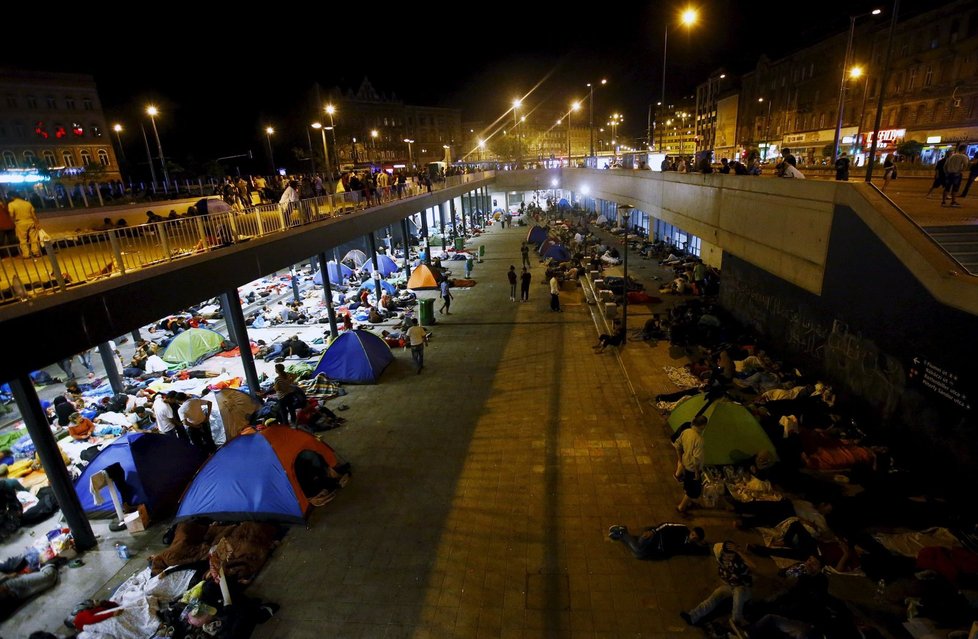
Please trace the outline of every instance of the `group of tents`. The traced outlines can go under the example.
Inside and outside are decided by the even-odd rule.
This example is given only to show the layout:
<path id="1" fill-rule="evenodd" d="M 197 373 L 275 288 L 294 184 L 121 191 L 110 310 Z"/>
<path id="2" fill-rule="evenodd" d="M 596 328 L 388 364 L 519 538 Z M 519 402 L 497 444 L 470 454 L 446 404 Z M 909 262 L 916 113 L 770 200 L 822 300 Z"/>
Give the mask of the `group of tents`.
<path id="1" fill-rule="evenodd" d="M 565 246 L 549 238 L 548 232 L 546 228 L 535 224 L 529 231 L 526 239 L 527 243 L 535 245 L 542 259 L 551 259 L 555 262 L 564 262 L 571 260 L 571 253 Z"/>
<path id="2" fill-rule="evenodd" d="M 312 456 L 322 465 L 334 469 L 342 465 L 334 449 L 308 433 L 285 426 L 272 426 L 258 432 L 240 435 L 229 441 L 208 459 L 201 449 L 181 439 L 162 434 L 138 432 L 125 434 L 112 442 L 93 459 L 75 482 L 75 490 L 85 512 L 92 517 L 111 516 L 114 511 L 109 488 L 91 489 L 91 478 L 104 470 L 112 478 L 122 500 L 133 508 L 144 506 L 153 520 L 176 514 L 176 521 L 197 517 L 207 517 L 222 521 L 262 520 L 301 523 L 310 512 L 309 494 L 304 490 L 303 459 Z"/>

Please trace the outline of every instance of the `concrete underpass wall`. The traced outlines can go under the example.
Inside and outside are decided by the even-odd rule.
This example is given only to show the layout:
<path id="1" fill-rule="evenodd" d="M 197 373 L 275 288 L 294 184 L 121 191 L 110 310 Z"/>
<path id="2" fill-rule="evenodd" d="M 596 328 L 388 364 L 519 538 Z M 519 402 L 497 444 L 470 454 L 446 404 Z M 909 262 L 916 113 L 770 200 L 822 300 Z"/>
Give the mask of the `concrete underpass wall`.
<path id="1" fill-rule="evenodd" d="M 721 303 L 728 311 L 767 339 L 776 351 L 826 377 L 834 387 L 862 399 L 871 410 L 871 423 L 863 425 L 871 432 L 883 432 L 884 437 L 905 453 L 903 464 L 931 459 L 955 459 L 959 471 L 974 462 L 978 448 L 974 408 L 978 378 L 974 363 L 974 337 L 978 332 L 978 317 L 937 301 L 914 275 L 849 206 L 836 207 L 821 296 L 813 294 L 730 253 L 724 255 L 722 268 Z"/>

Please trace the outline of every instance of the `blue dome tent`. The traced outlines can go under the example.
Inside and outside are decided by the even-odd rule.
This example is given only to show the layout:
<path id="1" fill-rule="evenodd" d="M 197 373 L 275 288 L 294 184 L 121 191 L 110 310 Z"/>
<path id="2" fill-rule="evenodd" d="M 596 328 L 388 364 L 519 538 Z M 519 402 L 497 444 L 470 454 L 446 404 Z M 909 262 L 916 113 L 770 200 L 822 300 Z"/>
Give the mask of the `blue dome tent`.
<path id="1" fill-rule="evenodd" d="M 380 280 L 382 290 L 392 295 L 396 295 L 396 287 L 391 283 L 385 280 Z M 360 284 L 359 290 L 367 289 L 371 293 L 375 293 L 375 285 L 373 279 L 366 279 Z"/>
<path id="2" fill-rule="evenodd" d="M 175 437 L 153 433 L 128 433 L 114 440 L 93 459 L 74 483 L 75 491 L 84 510 L 88 515 L 105 516 L 114 515 L 114 508 L 107 488 L 102 489 L 103 503 L 97 506 L 90 490 L 90 480 L 92 475 L 118 463 L 124 476 L 124 482 L 116 482 L 123 500 L 132 506 L 145 505 L 152 518 L 172 514 L 182 493 L 207 456 L 201 449 Z"/>
<path id="3" fill-rule="evenodd" d="M 548 236 L 547 230 L 543 227 L 536 225 L 529 230 L 527 237 L 527 242 L 532 244 L 539 245 L 546 241 Z"/>
<path id="4" fill-rule="evenodd" d="M 562 262 L 570 260 L 571 256 L 568 250 L 563 246 L 559 244 L 552 244 L 542 256 L 545 259 L 550 258 L 557 262 Z"/>
<path id="5" fill-rule="evenodd" d="M 387 277 L 399 270 L 397 263 L 389 256 L 385 254 L 377 254 L 376 259 L 376 263 L 377 269 L 383 277 Z"/>
<path id="6" fill-rule="evenodd" d="M 331 379 L 349 383 L 376 383 L 383 371 L 394 358 L 393 353 L 381 337 L 364 330 L 356 330 L 343 333 L 332 342 L 322 356 L 312 375 L 314 377 L 322 373 Z"/>
<path id="7" fill-rule="evenodd" d="M 345 264 L 338 264 L 334 261 L 327 262 L 327 271 L 329 275 L 329 281 L 334 284 L 341 285 L 344 279 L 349 277 L 353 274 L 353 270 Z M 323 284 L 321 271 L 317 271 L 314 277 L 314 284 L 320 286 Z"/>

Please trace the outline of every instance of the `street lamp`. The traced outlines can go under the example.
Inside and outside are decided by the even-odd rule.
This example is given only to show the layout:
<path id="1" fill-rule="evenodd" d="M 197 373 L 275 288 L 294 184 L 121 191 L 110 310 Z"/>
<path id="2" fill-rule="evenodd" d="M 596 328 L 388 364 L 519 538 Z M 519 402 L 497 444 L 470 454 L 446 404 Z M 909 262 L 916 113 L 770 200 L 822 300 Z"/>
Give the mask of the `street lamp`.
<path id="1" fill-rule="evenodd" d="M 617 138 L 617 129 L 621 122 L 623 122 L 623 116 L 617 113 L 614 113 L 608 123 L 612 130 L 612 148 L 613 152 L 617 155 L 617 150 L 615 149 L 615 145 Z"/>
<path id="2" fill-rule="evenodd" d="M 331 190 L 333 190 L 332 168 L 330 162 L 326 139 L 325 136 L 325 128 L 320 122 L 313 122 L 310 127 L 320 130 L 324 154 L 324 160 L 326 164 L 327 178 L 330 184 Z"/>
<path id="3" fill-rule="evenodd" d="M 763 161 L 766 162 L 767 157 L 767 153 L 770 143 L 768 139 L 769 135 L 769 129 L 771 109 L 773 102 L 768 99 L 768 107 L 765 119 L 764 133 L 765 143 L 763 154 Z M 764 104 L 764 97 L 758 98 L 758 103 Z"/>
<path id="4" fill-rule="evenodd" d="M 123 129 L 121 124 L 115 123 L 112 128 L 115 133 L 116 133 L 118 146 L 120 151 L 120 157 L 123 163 L 127 163 L 123 146 L 121 140 L 121 133 Z"/>
<path id="5" fill-rule="evenodd" d="M 372 144 L 372 148 L 374 152 L 374 160 L 376 161 L 377 157 L 376 148 L 376 143 L 379 133 L 376 129 L 372 129 L 370 133 Z"/>
<path id="6" fill-rule="evenodd" d="M 151 118 L 152 127 L 157 144 L 159 159 L 163 170 L 164 190 L 166 189 L 169 179 L 162 147 L 157 127 L 155 123 L 155 118 L 159 113 L 158 109 L 153 105 L 149 105 L 146 110 L 146 112 Z"/>
<path id="7" fill-rule="evenodd" d="M 480 139 L 478 142 L 479 154 L 479 161 L 482 162 L 483 160 L 483 154 L 486 144 L 484 140 Z"/>
<path id="8" fill-rule="evenodd" d="M 338 148 L 336 140 L 336 131 L 333 116 L 336 112 L 335 107 L 331 104 L 327 104 L 324 109 L 325 113 L 329 116 L 333 150 L 334 151 L 337 168 L 339 167 L 339 163 Z"/>
<path id="9" fill-rule="evenodd" d="M 665 108 L 666 102 L 665 94 L 667 65 L 667 54 L 669 23 L 667 23 L 664 30 L 663 67 L 662 78 L 661 103 Z M 683 26 L 690 27 L 698 20 L 698 12 L 694 9 L 690 7 L 684 10 L 680 16 L 680 22 Z M 662 144 L 662 137 L 660 134 L 660 148 Z"/>
<path id="10" fill-rule="evenodd" d="M 634 207 L 626 204 L 618 207 L 621 213 L 625 229 L 624 240 L 624 258 L 623 262 L 624 270 L 623 307 L 621 330 L 627 335 L 628 302 L 628 255 L 629 241 L 628 237 L 629 233 L 629 220 L 631 212 Z"/>
<path id="11" fill-rule="evenodd" d="M 844 99 L 849 66 L 852 53 L 855 25 L 858 18 L 873 15 L 881 15 L 881 9 L 875 9 L 871 12 L 852 16 L 850 16 L 850 28 L 843 62 L 838 103 L 838 120 L 833 142 L 834 153 L 832 158 L 833 162 L 838 156 L 841 136 L 841 130 L 843 126 L 844 106 Z"/>
<path id="12" fill-rule="evenodd" d="M 589 158 L 595 158 L 595 150 L 594 146 L 595 142 L 594 133 L 594 100 L 593 87 L 592 83 L 586 83 L 589 90 L 589 119 L 590 141 L 590 151 Z M 600 82 L 601 85 L 606 85 L 608 80 L 602 79 Z"/>
<path id="13" fill-rule="evenodd" d="M 512 105 L 514 120 L 514 126 L 517 130 L 517 143 L 518 147 L 517 152 L 517 165 L 520 165 L 522 161 L 522 127 L 520 127 L 520 122 L 518 118 L 518 110 L 522 103 L 520 99 L 518 98 L 513 100 Z"/>
<path id="14" fill-rule="evenodd" d="M 861 108 L 859 118 L 857 122 L 856 132 L 853 138 L 853 144 L 852 151 L 853 158 L 855 161 L 855 152 L 858 147 L 862 151 L 862 146 L 859 142 L 859 138 L 861 134 L 861 126 L 865 116 L 865 112 L 868 89 L 868 77 L 861 66 L 856 66 L 851 69 L 849 74 L 851 79 L 857 80 L 865 75 Z"/>
<path id="15" fill-rule="evenodd" d="M 266 138 L 267 142 L 272 173 L 273 174 L 276 172 L 272 145 L 271 140 L 271 135 L 275 133 L 274 127 L 269 126 L 265 128 Z"/>
<path id="16" fill-rule="evenodd" d="M 571 118 L 572 113 L 579 110 L 581 106 L 579 100 L 572 103 L 567 115 L 568 125 L 567 141 L 568 147 L 568 168 L 572 165 L 571 159 L 572 157 L 572 141 Z"/>
<path id="17" fill-rule="evenodd" d="M 409 158 L 409 163 L 413 169 L 414 166 L 412 151 L 412 144 L 416 141 L 412 139 L 406 138 L 403 141 L 408 144 Z"/>

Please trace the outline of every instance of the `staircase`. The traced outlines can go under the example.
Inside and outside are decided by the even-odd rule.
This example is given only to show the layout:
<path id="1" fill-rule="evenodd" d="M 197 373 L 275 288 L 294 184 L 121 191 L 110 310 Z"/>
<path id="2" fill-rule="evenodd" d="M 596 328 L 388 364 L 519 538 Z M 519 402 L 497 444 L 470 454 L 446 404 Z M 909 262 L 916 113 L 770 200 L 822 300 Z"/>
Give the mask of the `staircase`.
<path id="1" fill-rule="evenodd" d="M 926 227 L 924 229 L 934 240 L 972 274 L 978 275 L 978 225 L 970 225 Z"/>

